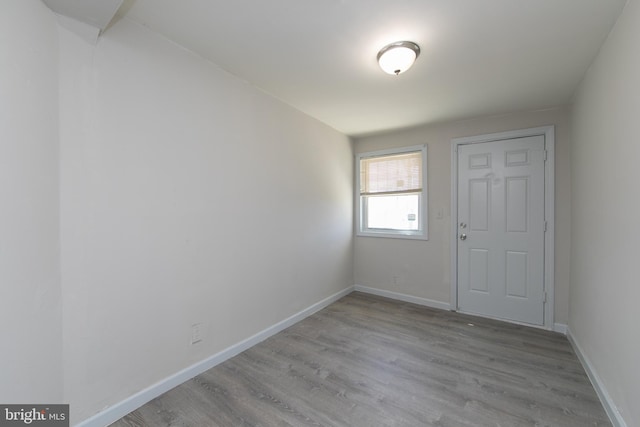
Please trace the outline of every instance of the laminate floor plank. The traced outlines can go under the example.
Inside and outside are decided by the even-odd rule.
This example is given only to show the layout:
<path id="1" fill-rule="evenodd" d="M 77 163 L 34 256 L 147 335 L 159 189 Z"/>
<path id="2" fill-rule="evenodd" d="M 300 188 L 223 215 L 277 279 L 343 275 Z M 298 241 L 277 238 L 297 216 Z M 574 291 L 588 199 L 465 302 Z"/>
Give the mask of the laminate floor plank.
<path id="1" fill-rule="evenodd" d="M 578 427 L 611 425 L 586 375 L 566 338 L 560 334 L 483 318 L 438 310 L 355 292 L 328 307 L 153 400 L 115 423 L 111 427 L 322 426 L 474 427 L 483 426 Z"/>

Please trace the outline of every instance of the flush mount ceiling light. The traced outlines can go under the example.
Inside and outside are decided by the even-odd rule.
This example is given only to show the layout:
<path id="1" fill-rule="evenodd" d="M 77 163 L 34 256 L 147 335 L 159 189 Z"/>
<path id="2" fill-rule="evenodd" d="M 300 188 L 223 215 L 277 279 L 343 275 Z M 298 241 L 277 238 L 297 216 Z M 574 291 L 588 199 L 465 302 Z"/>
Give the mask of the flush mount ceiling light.
<path id="1" fill-rule="evenodd" d="M 397 75 L 407 71 L 413 64 L 419 55 L 421 50 L 417 44 L 409 41 L 399 41 L 387 45 L 380 50 L 377 56 L 378 63 L 384 72 Z"/>

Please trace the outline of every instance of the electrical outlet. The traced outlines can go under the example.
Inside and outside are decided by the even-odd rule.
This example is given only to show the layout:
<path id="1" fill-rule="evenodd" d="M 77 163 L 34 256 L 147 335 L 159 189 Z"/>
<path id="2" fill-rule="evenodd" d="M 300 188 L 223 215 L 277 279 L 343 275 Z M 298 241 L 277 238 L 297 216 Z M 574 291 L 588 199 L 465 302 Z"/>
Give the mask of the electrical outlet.
<path id="1" fill-rule="evenodd" d="M 192 325 L 191 330 L 191 345 L 193 345 L 198 343 L 202 341 L 202 323 L 196 323 Z"/>

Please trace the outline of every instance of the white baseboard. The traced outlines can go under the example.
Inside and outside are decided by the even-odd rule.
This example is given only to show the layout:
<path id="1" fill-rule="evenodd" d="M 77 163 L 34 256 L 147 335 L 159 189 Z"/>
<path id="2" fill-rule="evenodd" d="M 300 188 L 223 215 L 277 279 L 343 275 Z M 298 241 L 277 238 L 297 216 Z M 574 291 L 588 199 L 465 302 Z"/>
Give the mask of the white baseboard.
<path id="1" fill-rule="evenodd" d="M 219 352 L 158 382 L 122 401 L 77 424 L 76 427 L 104 427 L 116 421 L 155 398 L 175 387 L 229 359 L 313 314 L 352 292 L 354 287 L 350 286 L 299 312 L 228 348 Z"/>
<path id="2" fill-rule="evenodd" d="M 564 335 L 567 335 L 567 326 L 566 324 L 558 323 L 554 323 L 553 327 L 553 331 L 560 333 Z"/>
<path id="3" fill-rule="evenodd" d="M 627 427 L 626 423 L 622 417 L 613 401 L 590 361 L 572 334 L 570 329 L 567 327 L 567 337 L 592 384 L 610 420 L 614 427 Z"/>
<path id="4" fill-rule="evenodd" d="M 449 303 L 442 302 L 428 299 L 395 292 L 391 291 L 368 287 L 360 285 L 354 285 L 354 291 L 358 291 L 401 301 L 413 303 L 433 308 L 447 310 L 451 310 L 451 307 Z M 566 335 L 567 331 L 567 325 L 562 323 L 554 323 L 552 330 Z M 511 322 L 528 326 L 539 327 L 537 326 L 523 323 Z M 496 319 L 498 320 L 505 321 L 504 319 Z M 546 329 L 548 328 L 538 327 L 541 328 Z"/>
<path id="5" fill-rule="evenodd" d="M 450 304 L 425 298 L 384 290 L 359 285 L 355 285 L 353 290 L 365 293 L 371 294 L 401 301 L 408 302 L 437 309 L 450 310 Z"/>

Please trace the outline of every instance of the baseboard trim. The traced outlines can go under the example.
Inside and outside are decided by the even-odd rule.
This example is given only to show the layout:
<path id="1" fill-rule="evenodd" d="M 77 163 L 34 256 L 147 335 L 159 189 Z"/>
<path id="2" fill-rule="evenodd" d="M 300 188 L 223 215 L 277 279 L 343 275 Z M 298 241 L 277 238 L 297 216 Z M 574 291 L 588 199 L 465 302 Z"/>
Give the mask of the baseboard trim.
<path id="1" fill-rule="evenodd" d="M 610 420 L 614 427 L 627 427 L 627 425 L 598 375 L 593 366 L 571 332 L 570 328 L 567 327 L 567 331 L 566 335 L 593 386 Z"/>
<path id="2" fill-rule="evenodd" d="M 553 327 L 553 331 L 560 333 L 564 335 L 567 335 L 567 325 L 562 323 L 554 323 Z"/>
<path id="3" fill-rule="evenodd" d="M 219 352 L 156 383 L 124 400 L 113 405 L 76 425 L 76 427 L 104 427 L 116 421 L 155 398 L 177 386 L 229 359 L 317 312 L 352 292 L 354 287 L 350 286 L 275 324 L 242 341 Z"/>
<path id="4" fill-rule="evenodd" d="M 450 310 L 450 304 L 425 298 L 408 295 L 391 291 L 368 287 L 360 285 L 355 285 L 352 290 L 384 297 L 392 299 L 416 304 L 433 308 L 445 310 Z"/>

